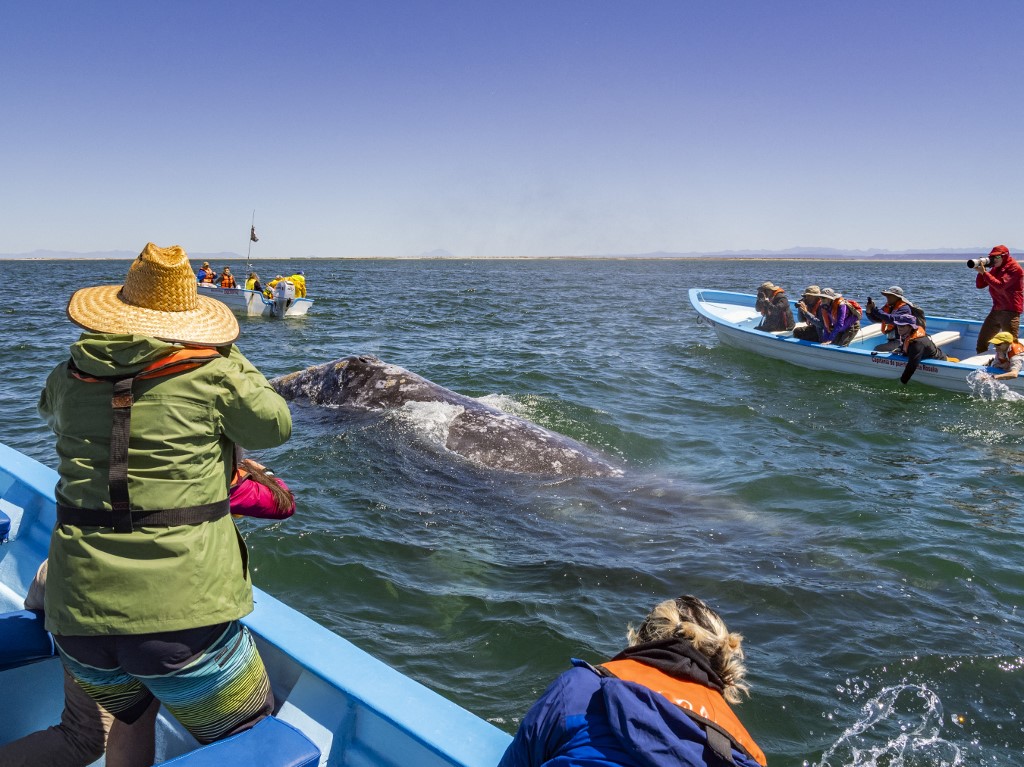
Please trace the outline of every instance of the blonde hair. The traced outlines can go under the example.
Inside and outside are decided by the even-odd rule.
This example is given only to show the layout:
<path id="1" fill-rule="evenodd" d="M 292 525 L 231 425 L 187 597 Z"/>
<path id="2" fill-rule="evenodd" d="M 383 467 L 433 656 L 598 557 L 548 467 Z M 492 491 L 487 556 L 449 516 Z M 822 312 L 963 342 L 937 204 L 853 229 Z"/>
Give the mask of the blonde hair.
<path id="1" fill-rule="evenodd" d="M 627 631 L 627 639 L 630 647 L 642 643 L 674 638 L 687 639 L 697 651 L 706 656 L 712 668 L 724 684 L 723 696 L 730 703 L 740 703 L 744 694 L 749 696 L 749 687 L 744 681 L 746 670 L 743 661 L 742 634 L 730 632 L 721 617 L 704 602 L 695 596 L 686 595 L 673 600 L 665 600 L 654 607 L 637 630 L 631 624 Z"/>

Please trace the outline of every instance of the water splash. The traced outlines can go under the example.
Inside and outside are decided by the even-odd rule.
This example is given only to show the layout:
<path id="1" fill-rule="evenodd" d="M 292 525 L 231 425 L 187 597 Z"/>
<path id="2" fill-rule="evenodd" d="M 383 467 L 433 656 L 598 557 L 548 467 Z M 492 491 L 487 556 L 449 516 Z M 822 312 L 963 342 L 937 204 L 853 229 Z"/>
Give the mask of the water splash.
<path id="1" fill-rule="evenodd" d="M 1024 400 L 1024 396 L 1012 390 L 983 369 L 978 369 L 968 374 L 967 381 L 971 388 L 972 395 L 978 398 L 989 401 L 1017 401 Z"/>
<path id="2" fill-rule="evenodd" d="M 862 707 L 860 719 L 847 729 L 834 744 L 827 749 L 814 767 L 960 767 L 965 764 L 964 757 L 959 746 L 942 738 L 940 734 L 943 724 L 943 708 L 938 695 L 923 685 L 901 684 L 884 689 Z"/>

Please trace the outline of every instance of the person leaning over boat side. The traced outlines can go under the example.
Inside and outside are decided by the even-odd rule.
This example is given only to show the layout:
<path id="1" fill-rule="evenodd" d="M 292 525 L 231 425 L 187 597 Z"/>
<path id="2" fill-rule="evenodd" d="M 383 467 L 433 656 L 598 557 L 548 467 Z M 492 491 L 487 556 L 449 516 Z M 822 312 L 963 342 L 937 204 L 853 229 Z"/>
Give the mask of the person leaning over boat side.
<path id="1" fill-rule="evenodd" d="M 893 315 L 900 315 L 915 316 L 912 305 L 905 300 L 902 288 L 898 286 L 893 286 L 882 291 L 882 295 L 886 299 L 886 303 L 880 308 L 874 303 L 873 298 L 868 297 L 865 307 L 865 313 L 871 321 L 881 323 L 881 330 L 887 336 L 887 341 L 874 347 L 874 351 L 883 352 L 890 352 L 901 347 L 901 340 L 897 331 L 896 325 L 893 321 Z"/>
<path id="2" fill-rule="evenodd" d="M 1024 345 L 1018 341 L 1007 331 L 1001 331 L 994 336 L 991 341 L 995 349 L 995 355 L 991 360 L 990 365 L 1004 371 L 991 377 L 995 379 L 1009 379 L 1018 377 L 1024 364 Z"/>
<path id="3" fill-rule="evenodd" d="M 755 329 L 767 332 L 786 331 L 793 330 L 795 323 L 789 301 L 783 289 L 769 281 L 765 281 L 758 289 L 755 307 L 764 318 Z"/>
<path id="4" fill-rule="evenodd" d="M 894 313 L 891 320 L 895 324 L 901 345 L 892 354 L 907 356 L 907 363 L 901 375 L 900 380 L 902 384 L 906 385 L 914 374 L 922 360 L 930 359 L 941 360 L 946 360 L 947 356 L 933 341 L 926 333 L 925 329 L 918 325 L 916 317 L 910 314 Z"/>
<path id="5" fill-rule="evenodd" d="M 306 297 L 306 286 L 304 273 L 301 269 L 294 274 L 287 278 L 290 281 L 295 285 L 295 294 L 296 298 L 302 298 Z"/>
<path id="6" fill-rule="evenodd" d="M 793 337 L 806 341 L 819 342 L 824 327 L 820 315 L 822 305 L 820 295 L 822 290 L 816 285 L 810 285 L 805 290 L 800 301 L 796 304 L 801 320 L 806 325 L 794 328 Z"/>
<path id="7" fill-rule="evenodd" d="M 822 303 L 820 313 L 824 328 L 821 334 L 821 344 L 826 345 L 845 346 L 849 345 L 860 329 L 859 317 L 842 296 L 831 288 L 826 288 L 821 291 Z"/>
<path id="8" fill-rule="evenodd" d="M 225 266 L 218 279 L 218 283 L 221 288 L 236 288 L 236 282 L 234 276 L 231 274 L 230 267 Z"/>
<path id="9" fill-rule="evenodd" d="M 233 344 L 240 330 L 228 306 L 199 294 L 184 251 L 179 247 L 159 248 L 150 242 L 130 267 L 124 285 L 83 288 L 71 295 L 66 314 L 86 331 L 71 348 L 71 358 L 49 375 L 37 409 L 58 438 L 57 524 L 50 540 L 48 585 L 45 597 L 46 626 L 52 633 L 66 668 L 89 695 L 121 721 L 132 723 L 158 697 L 201 744 L 250 728 L 273 710 L 273 692 L 251 635 L 238 619 L 252 611 L 252 591 L 245 548 L 229 515 L 228 488 L 234 469 L 234 445 L 254 450 L 279 445 L 290 437 L 291 417 L 286 403 Z"/>
<path id="10" fill-rule="evenodd" d="M 688 595 L 656 604 L 637 631 L 628 626 L 628 647 L 609 661 L 597 666 L 573 658 L 573 667 L 559 676 L 528 711 L 498 767 L 539 767 L 546 765 L 649 767 L 707 767 L 724 764 L 746 767 L 766 766 L 766 758 L 730 707 L 747 694 L 741 635 L 729 632 L 721 617 L 699 598 Z"/>
<path id="11" fill-rule="evenodd" d="M 257 272 L 250 272 L 245 284 L 245 289 L 249 290 L 253 290 L 261 293 L 263 289 L 258 276 Z"/>
<path id="12" fill-rule="evenodd" d="M 32 767 L 36 765 L 51 767 L 86 767 L 105 755 L 106 767 L 149 767 L 155 759 L 155 723 L 161 702 L 154 699 L 138 720 L 130 724 L 117 720 L 82 689 L 65 668 L 64 673 L 64 707 L 59 724 L 0 746 L 0 767 Z M 258 462 L 235 455 L 238 461 L 230 490 L 229 502 L 231 515 L 277 520 L 289 518 L 295 511 L 294 497 L 285 483 Z M 25 598 L 25 609 L 43 611 L 48 560 L 43 560 Z"/>
<path id="13" fill-rule="evenodd" d="M 998 245 L 989 252 L 990 270 L 983 265 L 976 266 L 976 289 L 988 288 L 993 302 L 992 309 L 983 322 L 977 339 L 976 350 L 979 355 L 987 350 L 991 338 L 998 332 L 1003 331 L 1010 332 L 1015 340 L 1019 337 L 1019 323 L 1021 314 L 1024 310 L 1024 270 L 1011 255 L 1006 245 Z"/>

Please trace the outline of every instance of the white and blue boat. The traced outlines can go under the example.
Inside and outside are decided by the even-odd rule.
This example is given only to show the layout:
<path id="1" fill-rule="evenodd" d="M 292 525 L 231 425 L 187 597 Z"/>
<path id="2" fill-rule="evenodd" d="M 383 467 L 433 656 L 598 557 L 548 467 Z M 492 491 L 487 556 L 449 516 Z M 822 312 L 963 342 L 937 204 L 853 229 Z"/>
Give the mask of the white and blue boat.
<path id="1" fill-rule="evenodd" d="M 255 611 L 244 620 L 255 636 L 273 684 L 277 705 L 275 714 L 247 732 L 201 748 L 163 709 L 157 722 L 157 761 L 184 767 L 244 765 L 271 767 L 349 766 L 354 767 L 494 767 L 510 741 L 509 735 L 404 675 L 259 589 L 255 589 Z M 50 533 L 55 523 L 55 472 L 10 447 L 0 444 L 0 539 L 8 538 L 0 547 L 0 707 L 0 744 L 57 723 L 63 706 L 62 669 L 38 615 L 21 610 L 25 593 L 48 549 Z"/>
<path id="2" fill-rule="evenodd" d="M 887 379 L 899 379 L 906 362 L 905 357 L 887 352 L 875 352 L 874 348 L 885 341 L 880 324 L 864 324 L 852 343 L 845 347 L 823 345 L 794 338 L 791 331 L 766 332 L 755 329 L 762 318 L 755 308 L 756 296 L 748 294 L 696 288 L 689 291 L 689 300 L 698 314 L 698 320 L 713 328 L 720 342 L 729 346 L 762 356 L 785 361 L 806 368 Z M 978 321 L 928 316 L 927 332 L 950 359 L 946 361 L 924 360 L 914 373 L 911 383 L 960 392 L 974 393 L 979 384 L 971 374 L 982 368 L 994 374 L 1001 371 L 986 367 L 994 352 L 977 355 L 975 345 L 982 322 Z M 998 381 L 1019 392 L 1024 392 L 1024 377 Z M 798 316 L 794 303 L 794 316 Z"/>
<path id="3" fill-rule="evenodd" d="M 199 287 L 201 295 L 215 299 L 228 306 L 236 315 L 253 317 L 260 316 L 267 317 L 288 318 L 306 315 L 313 304 L 313 299 L 304 297 L 300 298 L 294 297 L 294 288 L 289 295 L 284 290 L 276 292 L 273 298 L 268 298 L 258 291 L 241 288 L 223 288 L 213 285 L 200 283 Z"/>

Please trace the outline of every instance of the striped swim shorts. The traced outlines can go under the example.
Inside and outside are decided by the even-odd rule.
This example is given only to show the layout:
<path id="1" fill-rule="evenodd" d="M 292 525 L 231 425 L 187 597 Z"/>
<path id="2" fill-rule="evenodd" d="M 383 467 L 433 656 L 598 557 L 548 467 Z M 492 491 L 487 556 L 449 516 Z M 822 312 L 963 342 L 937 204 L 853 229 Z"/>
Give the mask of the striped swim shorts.
<path id="1" fill-rule="evenodd" d="M 190 630 L 156 634 L 113 636 L 55 636 L 65 666 L 85 692 L 117 718 L 128 723 L 134 722 L 156 697 L 200 743 L 208 743 L 249 728 L 272 712 L 274 699 L 265 668 L 249 631 L 239 621 Z"/>

